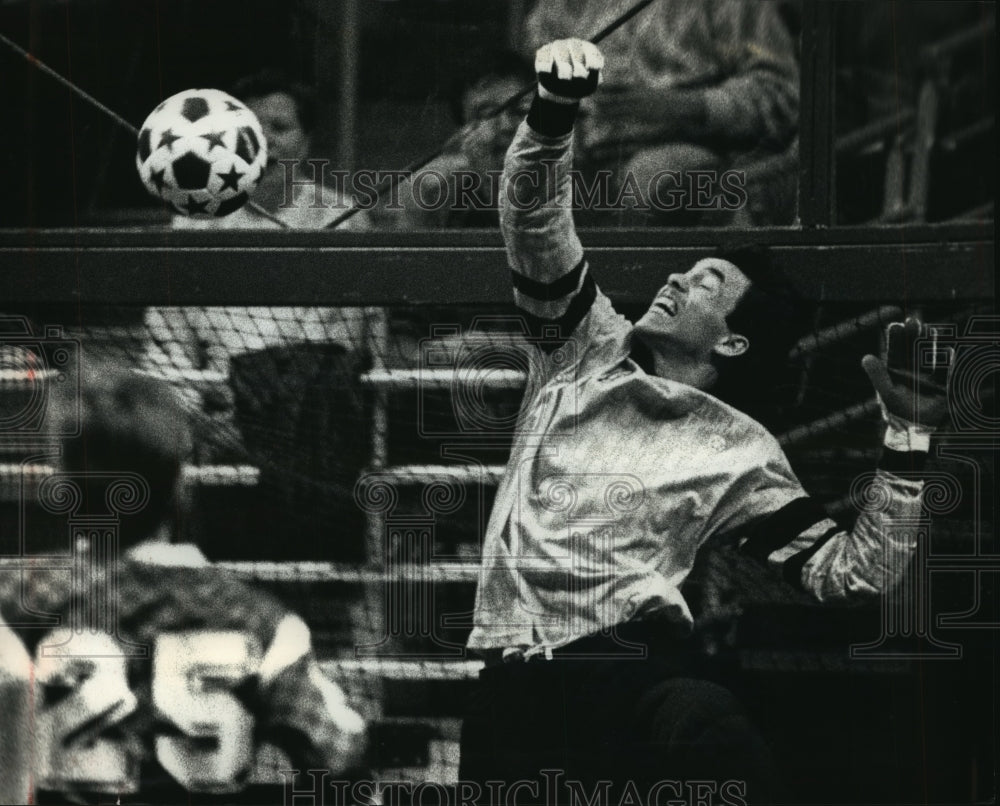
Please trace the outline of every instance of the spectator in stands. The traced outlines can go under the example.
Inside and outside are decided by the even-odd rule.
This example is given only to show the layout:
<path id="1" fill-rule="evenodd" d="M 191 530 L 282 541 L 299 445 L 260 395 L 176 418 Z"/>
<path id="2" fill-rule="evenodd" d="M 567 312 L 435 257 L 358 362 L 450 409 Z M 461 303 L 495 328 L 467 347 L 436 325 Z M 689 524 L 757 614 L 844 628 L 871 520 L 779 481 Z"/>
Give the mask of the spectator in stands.
<path id="1" fill-rule="evenodd" d="M 365 362 L 365 309 L 328 307 L 226 307 L 210 308 L 149 308 L 145 320 L 151 340 L 147 364 L 173 377 L 188 370 L 207 371 L 228 378 L 228 386 L 202 387 L 201 394 L 189 383 L 188 400 L 200 410 L 216 414 L 216 428 L 232 409 L 250 461 L 261 467 L 263 491 L 258 503 L 268 508 L 257 520 L 265 544 L 257 550 L 270 558 L 277 551 L 318 551 L 323 558 L 360 559 L 362 518 L 353 500 L 353 487 L 366 455 L 365 422 L 358 376 Z M 310 154 L 317 102 L 313 91 L 270 69 L 239 80 L 232 91 L 257 115 L 268 142 L 268 166 L 253 198 L 291 229 L 323 229 L 345 208 L 325 186 L 319 189 L 327 206 L 313 208 L 315 185 L 294 184 L 292 204 L 285 204 L 286 176 L 281 160 L 304 160 Z M 173 227 L 180 229 L 263 229 L 281 226 L 246 206 L 224 219 L 173 218 Z M 365 211 L 345 220 L 342 228 L 356 231 L 372 227 Z M 341 542 L 331 545 L 329 523 L 336 521 Z M 323 540 L 327 545 L 322 549 L 305 547 Z"/>
<path id="2" fill-rule="evenodd" d="M 666 201 L 677 184 L 670 178 L 653 181 L 664 169 L 682 173 L 688 208 L 691 195 L 687 180 L 691 171 L 719 171 L 788 149 L 796 134 L 798 118 L 798 69 L 794 44 L 776 4 L 754 0 L 661 0 L 634 17 L 600 44 L 607 60 L 603 85 L 584 106 L 578 127 L 577 152 L 583 171 L 611 170 L 611 199 L 635 191 L 634 211 L 653 202 L 650 214 L 626 216 L 631 223 L 646 221 L 657 212 L 655 193 Z M 593 35 L 620 15 L 631 4 L 623 0 L 553 0 L 536 5 L 525 21 L 524 52 L 532 53 L 545 42 L 564 37 Z M 673 212 L 665 221 L 678 224 L 698 217 Z"/>
<path id="3" fill-rule="evenodd" d="M 450 227 L 497 227 L 497 196 L 504 155 L 519 122 L 527 112 L 527 99 L 498 114 L 503 104 L 534 81 L 534 74 L 530 64 L 515 52 L 501 50 L 490 53 L 477 69 L 461 78 L 451 90 L 449 101 L 454 120 L 461 128 L 446 144 L 442 154 L 430 163 L 412 179 L 401 184 L 398 195 L 403 211 L 380 208 L 378 223 L 388 229 L 430 229 Z M 421 205 L 419 198 L 429 202 Z"/>
<path id="4" fill-rule="evenodd" d="M 312 87 L 294 81 L 279 71 L 266 69 L 236 81 L 230 93 L 243 101 L 259 120 L 268 145 L 268 161 L 252 200 L 289 227 L 295 229 L 323 229 L 349 206 L 345 199 L 336 197 L 332 183 L 324 183 L 304 161 L 313 155 L 312 142 L 317 116 L 317 99 Z M 281 226 L 247 205 L 222 219 L 200 219 L 175 215 L 172 224 L 174 228 L 216 229 L 246 229 L 277 228 Z M 362 210 L 338 225 L 338 229 L 353 231 L 369 229 L 372 225 Z M 285 174 L 291 160 L 297 161 L 293 176 Z M 296 179 L 288 199 L 289 178 Z M 318 193 L 324 206 L 313 206 Z"/>

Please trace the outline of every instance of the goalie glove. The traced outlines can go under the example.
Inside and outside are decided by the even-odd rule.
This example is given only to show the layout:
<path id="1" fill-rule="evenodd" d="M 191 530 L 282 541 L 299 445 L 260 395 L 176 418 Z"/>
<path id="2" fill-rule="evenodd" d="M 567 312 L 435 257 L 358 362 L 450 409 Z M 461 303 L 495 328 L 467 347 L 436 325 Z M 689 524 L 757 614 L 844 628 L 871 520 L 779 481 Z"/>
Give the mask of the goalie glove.
<path id="1" fill-rule="evenodd" d="M 888 425 L 885 441 L 886 446 L 897 451 L 927 451 L 931 434 L 947 415 L 947 390 L 954 349 L 938 344 L 937 333 L 914 318 L 908 318 L 905 323 L 892 323 L 887 328 L 885 358 L 880 359 L 872 355 L 864 356 L 863 366 L 877 393 L 884 419 Z"/>
<path id="2" fill-rule="evenodd" d="M 601 71 L 604 65 L 604 58 L 601 52 L 595 45 L 581 39 L 566 39 L 550 42 L 537 50 L 535 60 L 535 69 L 538 79 L 538 91 L 541 98 L 563 104 L 574 104 L 596 91 L 601 79 Z"/>

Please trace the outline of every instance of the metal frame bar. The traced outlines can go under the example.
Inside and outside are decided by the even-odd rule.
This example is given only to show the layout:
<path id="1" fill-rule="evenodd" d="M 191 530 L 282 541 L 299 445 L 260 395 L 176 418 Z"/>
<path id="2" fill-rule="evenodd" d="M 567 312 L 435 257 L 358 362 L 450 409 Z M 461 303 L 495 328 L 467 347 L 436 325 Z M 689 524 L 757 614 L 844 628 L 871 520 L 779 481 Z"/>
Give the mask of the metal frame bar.
<path id="1" fill-rule="evenodd" d="M 826 0 L 804 0 L 802 7 L 800 109 L 799 221 L 803 227 L 828 227 L 835 224 L 836 214 L 834 145 L 835 137 L 834 83 L 835 79 L 835 4 Z"/>
<path id="2" fill-rule="evenodd" d="M 0 231 L 0 298 L 5 304 L 234 305 L 326 305 L 507 304 L 511 299 L 505 255 L 499 232 L 357 233 L 315 232 L 182 232 L 115 230 Z M 714 229 L 666 230 L 593 230 L 580 232 L 596 275 L 606 294 L 621 302 L 648 300 L 671 271 L 685 270 L 708 251 L 752 241 L 770 248 L 773 261 L 806 298 L 861 301 L 913 299 L 994 299 L 994 235 L 991 221 L 913 226 L 818 229 L 763 228 L 752 232 Z"/>

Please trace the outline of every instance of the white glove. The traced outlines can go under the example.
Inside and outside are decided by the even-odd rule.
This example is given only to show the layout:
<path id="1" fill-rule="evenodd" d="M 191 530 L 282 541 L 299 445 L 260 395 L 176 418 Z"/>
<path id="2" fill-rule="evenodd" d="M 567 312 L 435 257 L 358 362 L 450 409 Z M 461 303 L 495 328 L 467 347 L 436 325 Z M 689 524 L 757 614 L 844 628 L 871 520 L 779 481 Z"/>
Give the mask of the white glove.
<path id="1" fill-rule="evenodd" d="M 538 49 L 535 59 L 535 68 L 539 83 L 538 91 L 541 98 L 563 104 L 573 104 L 593 93 L 601 80 L 601 71 L 604 65 L 604 57 L 598 48 L 590 42 L 578 39 L 565 39 L 551 42 Z"/>

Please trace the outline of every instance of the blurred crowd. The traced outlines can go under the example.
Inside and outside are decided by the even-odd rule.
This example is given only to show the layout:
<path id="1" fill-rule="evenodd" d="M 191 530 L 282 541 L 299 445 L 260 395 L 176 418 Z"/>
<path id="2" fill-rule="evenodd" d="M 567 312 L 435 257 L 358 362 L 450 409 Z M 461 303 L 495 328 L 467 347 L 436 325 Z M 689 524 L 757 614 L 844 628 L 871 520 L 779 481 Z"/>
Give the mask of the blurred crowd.
<path id="1" fill-rule="evenodd" d="M 581 222 L 588 226 L 792 223 L 793 205 L 749 208 L 747 188 L 760 161 L 795 150 L 798 116 L 799 74 L 794 33 L 780 4 L 721 0 L 660 0 L 601 43 L 606 59 L 603 86 L 585 106 L 576 145 L 580 170 L 576 178 Z M 337 225 L 344 229 L 420 229 L 495 225 L 496 193 L 505 150 L 531 99 L 518 93 L 533 84 L 533 55 L 537 47 L 550 40 L 605 28 L 630 7 L 628 2 L 563 1 L 537 4 L 524 18 L 517 49 L 490 49 L 450 86 L 446 99 L 458 131 L 446 141 L 437 157 L 372 206 Z M 316 100 L 303 88 L 270 72 L 240 80 L 233 91 L 257 112 L 273 151 L 265 179 L 254 199 L 292 227 L 328 227 L 343 210 L 335 201 L 324 211 L 302 210 L 313 189 L 296 183 L 292 206 L 279 207 L 285 168 L 277 160 L 314 157 L 309 144 Z M 174 226 L 240 227 L 272 224 L 246 210 L 219 222 L 200 223 L 177 219 Z M 303 176 L 316 176 L 312 166 L 303 165 Z"/>
<path id="2" fill-rule="evenodd" d="M 576 137 L 575 201 L 580 225 L 610 227 L 790 225 L 796 223 L 799 152 L 801 5 L 797 2 L 744 2 L 740 0 L 659 0 L 600 42 L 606 61 L 602 86 L 584 105 Z M 315 125 L 338 116 L 314 90 L 271 68 L 239 80 L 232 88 L 259 116 L 274 153 L 255 200 L 290 228 L 336 228 L 349 231 L 495 227 L 497 194 L 504 153 L 530 102 L 535 49 L 548 40 L 603 30 L 632 6 L 628 1 L 555 0 L 523 5 L 506 47 L 477 48 L 432 89 L 432 97 L 448 108 L 452 130 L 431 160 L 408 178 L 388 185 L 379 172 L 396 170 L 420 155 L 407 140 L 376 162 L 360 148 L 363 164 L 341 165 L 330 159 L 321 174 L 305 160 L 325 156 L 314 145 L 331 139 Z M 906 5 L 873 1 L 840 8 L 835 15 L 834 87 L 840 217 L 845 224 L 927 217 L 926 199 L 914 210 L 892 213 L 893 195 L 911 184 L 929 185 L 926 175 L 938 167 L 913 146 L 951 126 L 975 125 L 991 94 L 993 55 L 979 53 L 983 66 L 963 58 L 969 48 L 933 50 L 966 31 L 987 30 L 994 10 L 976 2 L 919 2 Z M 958 161 L 981 174 L 993 128 L 959 147 Z M 247 210 L 208 225 L 177 218 L 173 226 L 270 227 L 276 225 Z M 380 198 L 350 192 L 351 179 L 338 186 L 335 173 L 356 175 L 361 170 L 383 180 Z M 363 142 L 371 125 L 403 128 L 403 122 L 374 116 L 359 122 L 357 136 Z M 293 184 L 277 160 L 301 161 Z M 951 193 L 950 183 L 938 181 L 934 192 L 939 200 Z M 982 187 L 966 205 L 992 197 L 992 187 Z M 927 86 L 942 92 L 928 111 Z M 386 112 L 397 117 L 413 110 L 403 104 Z M 317 209 L 305 201 L 322 197 L 326 209 Z M 352 200 L 363 208 L 342 219 Z M 944 204 L 941 215 L 960 213 Z"/>
<path id="3" fill-rule="evenodd" d="M 320 13 L 258 0 L 260 14 L 244 17 L 233 0 L 207 6 L 187 0 L 173 0 L 148 21 L 140 8 L 113 39 L 89 36 L 88 19 L 100 9 L 79 4 L 69 27 L 42 12 L 20 19 L 21 6 L 0 6 L 0 25 L 15 42 L 31 38 L 38 57 L 127 120 L 142 120 L 156 99 L 190 87 L 216 86 L 247 102 L 262 122 L 273 156 L 254 199 L 270 216 L 246 208 L 210 225 L 177 218 L 145 196 L 133 167 L 134 144 L 108 116 L 4 50 L 12 74 L 0 89 L 0 103 L 18 113 L 0 132 L 0 165 L 11 186 L 0 202 L 0 226 L 144 226 L 321 229 L 399 231 L 496 226 L 495 203 L 504 152 L 530 101 L 533 52 L 544 41 L 567 36 L 594 36 L 633 6 L 631 0 L 486 0 L 475 4 L 438 0 L 357 5 L 357 17 L 346 21 L 334 7 Z M 834 4 L 822 31 L 807 23 L 815 39 L 831 33 L 835 51 L 817 74 L 802 70 L 803 7 L 800 0 L 657 0 L 600 42 L 606 61 L 603 86 L 585 105 L 577 133 L 575 198 L 582 227 L 741 226 L 796 225 L 800 165 L 812 164 L 813 155 L 800 152 L 799 123 L 803 102 L 815 104 L 828 77 L 834 100 L 837 224 L 948 220 L 970 213 L 991 215 L 993 192 L 994 4 L 965 0 Z M 427 154 L 435 155 L 408 179 L 375 197 L 355 190 L 366 173 L 365 189 Z M 233 36 L 220 41 L 214 32 L 238 19 Z M 299 169 L 288 177 L 278 160 L 299 161 Z M 48 193 L 72 177 L 72 193 Z M 913 186 L 928 188 L 925 199 L 912 199 Z M 804 74 L 813 97 L 800 98 Z M 365 209 L 344 216 L 352 203 Z"/>

